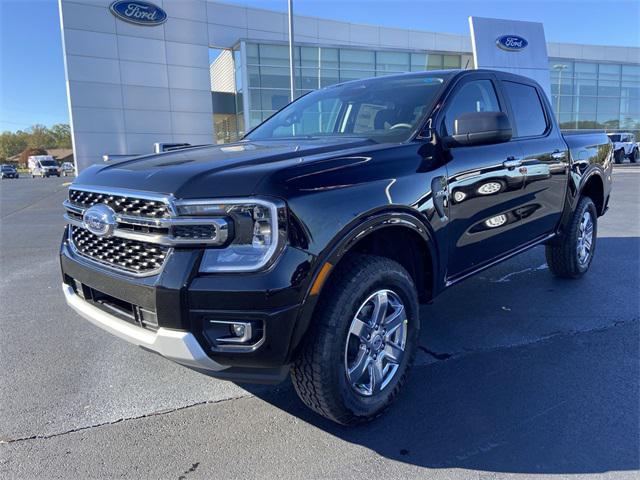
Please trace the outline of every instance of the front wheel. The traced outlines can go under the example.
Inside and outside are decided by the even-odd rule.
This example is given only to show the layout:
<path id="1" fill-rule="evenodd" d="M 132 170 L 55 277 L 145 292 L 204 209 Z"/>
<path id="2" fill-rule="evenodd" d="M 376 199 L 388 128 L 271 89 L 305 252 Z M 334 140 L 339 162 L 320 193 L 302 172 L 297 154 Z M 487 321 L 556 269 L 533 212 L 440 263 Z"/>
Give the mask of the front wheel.
<path id="1" fill-rule="evenodd" d="M 412 278 L 400 264 L 387 258 L 369 255 L 354 255 L 347 258 L 337 267 L 324 291 L 314 314 L 313 323 L 302 351 L 292 368 L 292 382 L 299 396 L 306 405 L 321 415 L 340 424 L 348 425 L 368 421 L 380 415 L 393 403 L 404 383 L 414 357 L 418 342 L 419 320 L 417 292 Z"/>
<path id="2" fill-rule="evenodd" d="M 621 149 L 614 152 L 614 162 L 617 164 L 622 164 L 624 160 L 625 154 L 624 156 L 624 151 L 625 150 Z"/>
<path id="3" fill-rule="evenodd" d="M 593 201 L 588 197 L 582 197 L 578 203 L 569 226 L 560 239 L 559 243 L 546 246 L 545 253 L 548 266 L 554 275 L 563 278 L 579 278 L 587 272 L 593 259 L 595 251 L 597 238 L 597 212 Z"/>

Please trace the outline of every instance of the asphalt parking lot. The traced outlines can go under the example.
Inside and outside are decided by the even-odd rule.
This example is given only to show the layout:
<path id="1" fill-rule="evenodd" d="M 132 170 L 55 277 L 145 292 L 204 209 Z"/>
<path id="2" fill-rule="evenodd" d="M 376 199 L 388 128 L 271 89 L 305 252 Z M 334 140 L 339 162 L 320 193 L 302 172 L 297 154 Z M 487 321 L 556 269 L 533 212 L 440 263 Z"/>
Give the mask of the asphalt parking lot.
<path id="1" fill-rule="evenodd" d="M 125 343 L 87 323 L 64 306 L 56 255 L 63 224 L 61 207 L 68 179 L 23 179 L 0 182 L 0 478 L 8 478 L 316 478 L 570 478 L 637 478 L 640 467 L 640 167 L 616 168 L 610 212 L 600 222 L 596 257 L 588 276 L 578 281 L 555 280 L 546 269 L 542 248 L 536 248 L 448 290 L 431 305 L 422 307 L 423 330 L 419 357 L 404 393 L 389 414 L 368 426 L 349 429 L 334 425 L 305 410 L 288 381 L 278 386 L 240 386 L 202 376 Z"/>

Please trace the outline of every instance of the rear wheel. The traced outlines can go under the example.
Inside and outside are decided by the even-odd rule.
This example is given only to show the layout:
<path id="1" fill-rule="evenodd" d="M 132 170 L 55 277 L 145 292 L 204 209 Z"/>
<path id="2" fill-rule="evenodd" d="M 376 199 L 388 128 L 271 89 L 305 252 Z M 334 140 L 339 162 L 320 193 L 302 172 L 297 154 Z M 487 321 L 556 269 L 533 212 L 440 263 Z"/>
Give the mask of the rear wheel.
<path id="1" fill-rule="evenodd" d="M 635 163 L 639 160 L 638 159 L 640 153 L 638 149 L 636 147 L 631 153 L 630 157 L 629 157 L 631 162 L 634 163 Z"/>
<path id="2" fill-rule="evenodd" d="M 582 197 L 577 206 L 569 226 L 561 238 L 559 243 L 552 245 L 547 245 L 545 251 L 547 263 L 552 273 L 556 276 L 563 278 L 578 278 L 588 271 L 595 252 L 597 237 L 597 212 L 593 201 L 588 197 Z"/>
<path id="3" fill-rule="evenodd" d="M 304 403 L 319 414 L 338 423 L 346 425 L 368 421 L 382 414 L 393 402 L 403 385 L 417 348 L 419 325 L 417 293 L 412 278 L 402 266 L 387 258 L 368 255 L 353 255 L 338 266 L 325 289 L 314 314 L 314 322 L 303 350 L 292 368 L 292 382 L 299 396 Z"/>

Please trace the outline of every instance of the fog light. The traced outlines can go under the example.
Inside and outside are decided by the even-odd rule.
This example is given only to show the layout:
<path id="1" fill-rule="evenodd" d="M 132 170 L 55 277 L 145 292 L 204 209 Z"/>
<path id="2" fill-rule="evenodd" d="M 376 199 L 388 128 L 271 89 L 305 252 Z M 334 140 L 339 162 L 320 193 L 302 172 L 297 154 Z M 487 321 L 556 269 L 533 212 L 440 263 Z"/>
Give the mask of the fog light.
<path id="1" fill-rule="evenodd" d="M 233 323 L 230 327 L 231 332 L 233 336 L 240 337 L 244 337 L 246 332 L 246 328 L 245 324 Z"/>

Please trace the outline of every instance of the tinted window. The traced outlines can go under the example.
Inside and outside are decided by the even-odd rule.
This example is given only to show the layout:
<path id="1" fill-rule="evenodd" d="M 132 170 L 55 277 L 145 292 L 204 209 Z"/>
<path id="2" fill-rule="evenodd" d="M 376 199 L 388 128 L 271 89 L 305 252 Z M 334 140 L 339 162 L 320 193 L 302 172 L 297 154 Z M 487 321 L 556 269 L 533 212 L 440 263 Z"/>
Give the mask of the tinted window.
<path id="1" fill-rule="evenodd" d="M 518 135 L 520 137 L 534 136 L 543 134 L 547 126 L 545 117 L 542 105 L 536 89 L 527 85 L 505 81 L 503 83 L 506 94 L 510 101 L 515 118 L 514 120 Z"/>
<path id="2" fill-rule="evenodd" d="M 464 84 L 454 95 L 446 109 L 444 121 L 445 122 L 446 134 L 450 135 L 454 133 L 454 122 L 461 114 L 473 112 L 496 112 L 500 111 L 499 105 L 493 85 L 490 80 L 476 80 Z"/>

